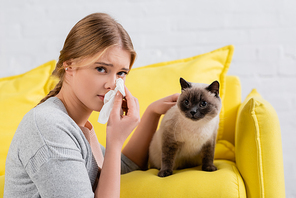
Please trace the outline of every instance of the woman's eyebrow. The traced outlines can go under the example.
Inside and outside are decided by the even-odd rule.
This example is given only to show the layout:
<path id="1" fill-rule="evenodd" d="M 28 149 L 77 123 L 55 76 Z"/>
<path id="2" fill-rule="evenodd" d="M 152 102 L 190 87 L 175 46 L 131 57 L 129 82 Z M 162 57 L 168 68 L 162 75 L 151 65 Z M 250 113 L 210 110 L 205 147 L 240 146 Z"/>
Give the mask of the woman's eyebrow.
<path id="1" fill-rule="evenodd" d="M 126 68 L 122 68 L 121 70 L 124 70 L 128 72 L 130 70 Z"/>
<path id="2" fill-rule="evenodd" d="M 110 64 L 102 62 L 95 62 L 95 64 L 100 64 L 101 65 L 113 67 L 113 64 Z"/>

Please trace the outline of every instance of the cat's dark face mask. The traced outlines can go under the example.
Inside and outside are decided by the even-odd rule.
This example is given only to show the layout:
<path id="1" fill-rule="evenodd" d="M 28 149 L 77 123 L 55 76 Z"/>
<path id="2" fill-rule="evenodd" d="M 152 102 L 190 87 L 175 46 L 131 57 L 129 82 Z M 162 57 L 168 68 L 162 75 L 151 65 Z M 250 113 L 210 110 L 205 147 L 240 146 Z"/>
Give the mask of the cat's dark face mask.
<path id="1" fill-rule="evenodd" d="M 180 101 L 179 107 L 183 114 L 188 118 L 194 121 L 197 121 L 203 118 L 211 112 L 211 104 L 207 101 L 199 98 L 202 98 L 200 94 L 192 93 L 185 93 L 181 100 Z"/>
<path id="2" fill-rule="evenodd" d="M 188 82 L 182 78 L 180 78 L 180 84 L 182 89 L 182 93 L 179 98 L 178 100 L 178 104 L 179 108 L 184 116 L 194 121 L 197 121 L 201 119 L 206 118 L 211 119 L 216 116 L 219 111 L 220 106 L 219 89 L 219 85 L 218 81 L 214 81 L 212 84 L 207 87 L 203 88 L 196 88 L 192 83 Z"/>

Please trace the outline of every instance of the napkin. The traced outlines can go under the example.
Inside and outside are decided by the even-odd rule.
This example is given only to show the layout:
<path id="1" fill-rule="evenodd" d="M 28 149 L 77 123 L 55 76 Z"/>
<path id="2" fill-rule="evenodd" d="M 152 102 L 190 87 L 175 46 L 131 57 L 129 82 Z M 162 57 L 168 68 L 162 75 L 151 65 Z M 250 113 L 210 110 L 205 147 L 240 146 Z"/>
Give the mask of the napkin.
<path id="1" fill-rule="evenodd" d="M 113 107 L 115 96 L 118 90 L 119 91 L 120 91 L 123 96 L 125 96 L 124 83 L 123 79 L 122 78 L 118 78 L 116 81 L 116 86 L 114 90 L 111 90 L 105 94 L 104 100 L 104 104 L 100 112 L 98 122 L 102 124 L 104 124 L 108 121 L 111 111 Z"/>

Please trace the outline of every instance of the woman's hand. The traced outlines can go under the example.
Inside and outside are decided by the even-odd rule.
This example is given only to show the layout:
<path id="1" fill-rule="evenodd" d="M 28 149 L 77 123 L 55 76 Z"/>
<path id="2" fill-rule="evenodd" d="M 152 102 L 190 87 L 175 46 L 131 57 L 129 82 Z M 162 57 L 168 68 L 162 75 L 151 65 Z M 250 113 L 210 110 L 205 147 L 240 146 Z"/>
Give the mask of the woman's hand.
<path id="1" fill-rule="evenodd" d="M 178 93 L 171 95 L 164 98 L 158 100 L 150 104 L 148 108 L 149 108 L 149 110 L 156 114 L 160 115 L 159 116 L 166 113 L 171 107 L 175 105 L 180 94 Z"/>
<path id="2" fill-rule="evenodd" d="M 122 115 L 121 111 L 122 111 L 123 96 L 118 91 L 115 97 L 113 108 L 110 114 L 109 120 L 107 124 L 107 139 L 106 146 L 110 144 L 114 144 L 118 143 L 121 147 L 126 139 L 138 124 L 140 119 L 139 110 L 139 104 L 137 99 L 131 95 L 131 94 L 127 88 L 125 86 L 125 89 L 126 97 L 125 97 L 127 105 L 128 110 L 126 115 Z"/>

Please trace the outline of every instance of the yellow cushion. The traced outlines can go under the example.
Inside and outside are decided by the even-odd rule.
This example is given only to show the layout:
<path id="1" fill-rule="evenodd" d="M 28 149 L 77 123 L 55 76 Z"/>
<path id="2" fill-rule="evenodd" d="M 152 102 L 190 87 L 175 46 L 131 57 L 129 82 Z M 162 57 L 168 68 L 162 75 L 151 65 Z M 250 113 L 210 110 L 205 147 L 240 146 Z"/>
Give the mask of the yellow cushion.
<path id="1" fill-rule="evenodd" d="M 231 63 L 234 47 L 230 45 L 231 46 L 226 46 L 208 53 L 188 58 L 168 62 L 164 62 L 138 68 L 132 69 L 126 80 L 126 86 L 136 98 L 138 98 L 140 105 L 140 114 L 142 115 L 148 106 L 150 104 L 155 101 L 168 95 L 181 92 L 179 81 L 180 76 L 191 82 L 210 83 L 215 80 L 219 80 L 221 86 L 220 90 L 220 94 L 223 103 L 224 99 L 225 87 L 225 76 Z M 95 112 L 91 115 L 90 120 L 94 127 L 101 144 L 105 145 L 106 136 L 105 138 L 106 125 L 102 125 L 97 122 L 99 113 Z M 220 120 L 219 133 L 218 139 L 221 139 L 223 132 L 223 119 Z M 222 106 L 220 118 L 224 118 L 224 110 Z"/>
<path id="2" fill-rule="evenodd" d="M 284 176 L 283 172 L 282 153 L 281 140 L 280 127 L 277 115 L 274 109 L 267 101 L 262 98 L 258 92 L 254 88 L 242 104 L 238 111 L 236 127 L 235 142 L 235 153 L 237 166 L 245 182 L 248 197 L 285 197 Z"/>
<path id="3" fill-rule="evenodd" d="M 151 169 L 147 171 L 135 171 L 121 176 L 121 197 L 147 198 L 164 197 L 177 198 L 184 197 L 188 198 L 193 197 L 205 198 L 214 197 L 223 197 L 227 198 L 234 197 L 246 197 L 246 195 L 244 183 L 234 163 L 226 160 L 216 160 L 214 163 L 218 169 L 217 171 L 209 172 L 202 171 L 200 166 L 198 167 L 174 171 L 173 175 L 163 178 L 157 177 L 158 170 L 154 169 Z"/>
<path id="4" fill-rule="evenodd" d="M 56 61 L 50 61 L 26 73 L 20 75 L 2 78 L 0 80 L 0 121 L 1 119 L 0 126 L 0 175 L 4 175 L 5 160 L 6 158 L 10 143 L 17 128 L 24 115 L 31 109 L 53 88 L 56 83 L 53 79 L 49 77 L 55 67 Z"/>

